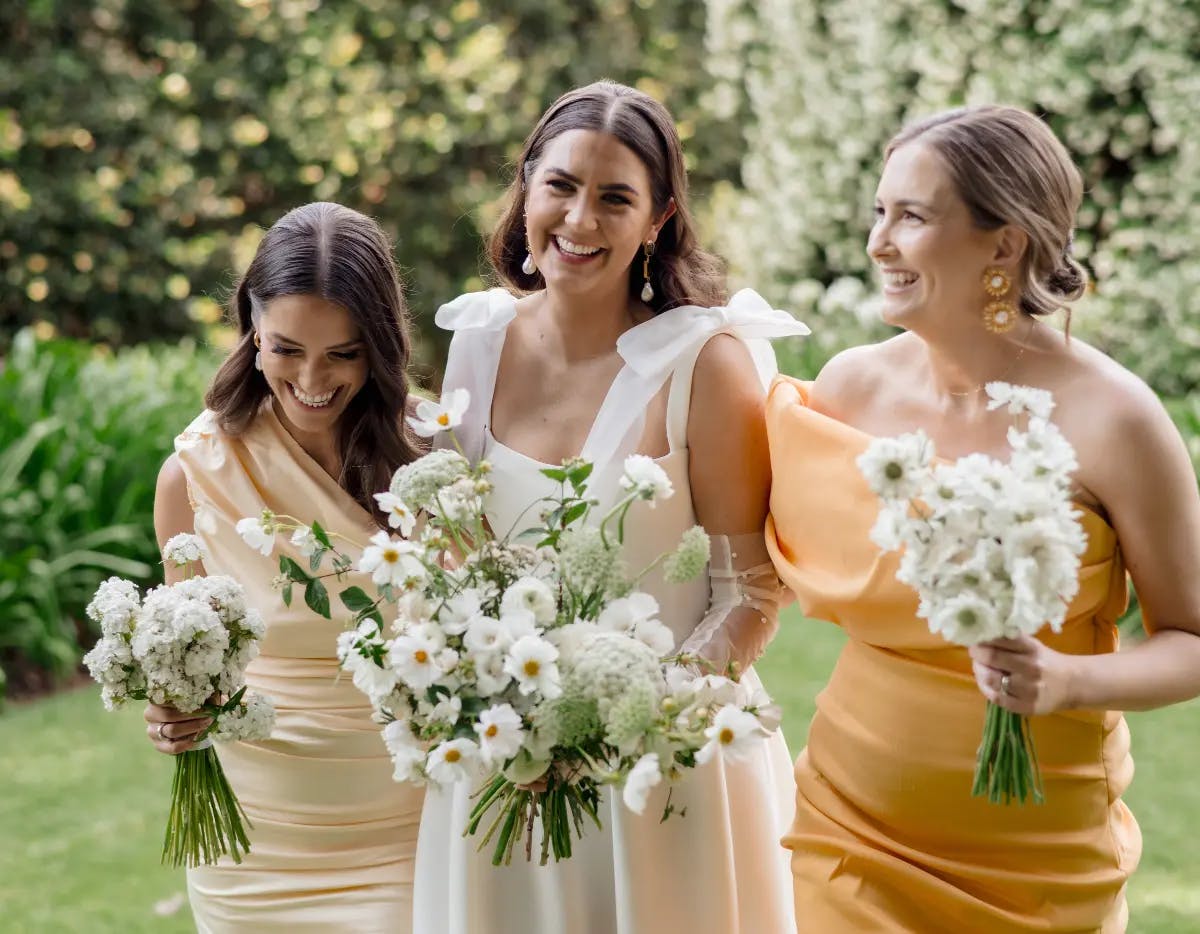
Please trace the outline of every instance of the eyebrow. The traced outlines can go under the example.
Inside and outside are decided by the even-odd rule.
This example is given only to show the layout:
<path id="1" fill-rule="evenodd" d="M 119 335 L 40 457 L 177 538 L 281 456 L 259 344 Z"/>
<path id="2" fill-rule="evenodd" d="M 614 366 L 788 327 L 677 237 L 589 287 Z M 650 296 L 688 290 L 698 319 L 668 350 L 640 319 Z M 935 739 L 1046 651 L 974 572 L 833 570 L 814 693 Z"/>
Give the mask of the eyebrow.
<path id="1" fill-rule="evenodd" d="M 639 192 L 632 186 L 622 183 L 609 183 L 598 186 L 602 191 L 618 191 L 627 192 L 636 196 Z M 553 167 L 546 169 L 547 173 L 553 173 L 575 184 L 582 184 L 582 180 L 576 176 L 560 168 Z"/>
<path id="2" fill-rule="evenodd" d="M 916 199 L 897 199 L 894 203 L 895 205 L 903 208 L 912 207 L 917 207 L 931 212 L 935 210 L 933 204 Z M 881 199 L 876 198 L 876 203 L 881 203 Z"/>
<path id="3" fill-rule="evenodd" d="M 268 332 L 268 337 L 274 341 L 289 344 L 297 347 L 304 348 L 303 344 L 276 332 Z M 335 351 L 342 350 L 361 345 L 364 343 L 361 339 L 357 339 L 330 346 L 325 349 L 328 351 Z"/>

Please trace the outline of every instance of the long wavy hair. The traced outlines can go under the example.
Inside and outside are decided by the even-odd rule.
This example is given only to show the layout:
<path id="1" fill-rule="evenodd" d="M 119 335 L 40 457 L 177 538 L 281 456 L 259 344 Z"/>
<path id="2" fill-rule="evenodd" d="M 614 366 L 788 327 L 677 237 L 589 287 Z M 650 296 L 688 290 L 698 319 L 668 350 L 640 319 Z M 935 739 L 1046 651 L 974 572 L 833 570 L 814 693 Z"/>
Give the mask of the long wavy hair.
<path id="1" fill-rule="evenodd" d="M 336 203 L 320 202 L 303 205 L 287 213 L 270 228 L 232 296 L 230 312 L 241 337 L 211 382 L 205 400 L 223 430 L 234 436 L 245 431 L 272 393 L 263 374 L 255 368 L 254 331 L 264 308 L 277 296 L 316 295 L 347 310 L 362 335 L 370 377 L 351 401 L 337 423 L 342 467 L 338 482 L 381 526 L 385 525 L 371 495 L 386 490 L 394 470 L 420 456 L 423 446 L 405 422 L 409 392 L 407 372 L 411 349 L 407 311 L 388 238 L 373 219 Z"/>
<path id="2" fill-rule="evenodd" d="M 507 191 L 501 219 L 488 241 L 488 258 L 499 278 L 514 291 L 526 293 L 546 287 L 540 272 L 526 274 L 521 268 L 526 252 L 527 235 L 524 217 L 525 190 L 548 143 L 562 133 L 578 129 L 609 133 L 635 153 L 649 171 L 654 216 L 660 216 L 673 198 L 676 210 L 660 231 L 650 267 L 655 296 L 649 305 L 655 313 L 681 305 L 715 306 L 724 304 L 728 296 L 723 264 L 718 258 L 699 247 L 688 203 L 687 178 L 681 144 L 672 116 L 661 103 L 634 88 L 604 80 L 567 92 L 550 106 L 527 139 L 516 166 L 515 175 Z M 644 284 L 640 250 L 629 268 L 629 295 L 637 297 Z"/>

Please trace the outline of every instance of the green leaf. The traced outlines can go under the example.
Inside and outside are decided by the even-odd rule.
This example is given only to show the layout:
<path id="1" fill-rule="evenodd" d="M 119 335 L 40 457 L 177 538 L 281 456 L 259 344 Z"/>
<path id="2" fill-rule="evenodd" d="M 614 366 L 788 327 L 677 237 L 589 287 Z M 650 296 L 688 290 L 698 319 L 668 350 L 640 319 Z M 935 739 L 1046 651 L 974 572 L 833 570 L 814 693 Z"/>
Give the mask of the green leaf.
<path id="1" fill-rule="evenodd" d="M 566 482 L 568 477 L 568 470 L 561 468 L 543 468 L 540 473 L 550 479 L 560 483 Z"/>
<path id="2" fill-rule="evenodd" d="M 282 599 L 286 606 L 290 607 L 293 594 L 293 585 L 290 581 L 282 588 Z"/>
<path id="3" fill-rule="evenodd" d="M 280 573 L 290 580 L 302 583 L 307 583 L 312 580 L 309 574 L 305 572 L 303 568 L 292 559 L 284 555 L 280 555 L 279 564 Z"/>
<path id="4" fill-rule="evenodd" d="M 354 586 L 343 590 L 339 595 L 342 602 L 350 611 L 357 614 L 370 607 L 374 607 L 376 601 L 369 596 L 361 587 Z"/>
<path id="5" fill-rule="evenodd" d="M 590 462 L 586 462 L 568 471 L 567 478 L 577 493 L 582 489 L 593 470 L 593 464 Z"/>
<path id="6" fill-rule="evenodd" d="M 562 526 L 569 526 L 583 516 L 588 511 L 588 504 L 585 500 L 576 503 L 566 510 L 562 518 Z"/>
<path id="7" fill-rule="evenodd" d="M 319 570 L 323 560 L 325 549 L 318 549 L 310 556 L 309 563 L 310 570 L 315 573 Z"/>
<path id="8" fill-rule="evenodd" d="M 383 623 L 382 615 L 376 607 L 373 606 L 356 614 L 354 621 L 356 625 L 366 619 L 371 619 L 378 625 L 382 627 Z"/>
<path id="9" fill-rule="evenodd" d="M 333 546 L 326 532 L 315 519 L 311 525 L 312 533 L 315 539 L 326 549 L 332 549 Z"/>
<path id="10" fill-rule="evenodd" d="M 312 611 L 327 619 L 331 619 L 330 603 L 327 589 L 321 581 L 316 579 L 309 579 L 305 591 L 305 602 Z"/>

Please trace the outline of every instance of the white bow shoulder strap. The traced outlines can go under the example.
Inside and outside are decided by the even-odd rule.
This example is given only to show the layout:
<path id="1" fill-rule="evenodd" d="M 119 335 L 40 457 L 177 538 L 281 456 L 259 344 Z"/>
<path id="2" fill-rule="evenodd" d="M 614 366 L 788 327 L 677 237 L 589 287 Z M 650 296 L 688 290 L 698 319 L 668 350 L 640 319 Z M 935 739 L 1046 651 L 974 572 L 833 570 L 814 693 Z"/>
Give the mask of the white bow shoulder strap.
<path id="1" fill-rule="evenodd" d="M 516 299 L 506 291 L 498 288 L 483 292 L 467 293 L 440 307 L 435 316 L 435 323 L 440 327 L 454 332 L 446 363 L 443 381 L 443 392 L 464 387 L 470 394 L 470 405 L 455 433 L 467 457 L 474 463 L 483 456 L 491 401 L 506 328 L 516 315 Z M 440 442 L 445 442 L 445 436 L 438 436 Z"/>

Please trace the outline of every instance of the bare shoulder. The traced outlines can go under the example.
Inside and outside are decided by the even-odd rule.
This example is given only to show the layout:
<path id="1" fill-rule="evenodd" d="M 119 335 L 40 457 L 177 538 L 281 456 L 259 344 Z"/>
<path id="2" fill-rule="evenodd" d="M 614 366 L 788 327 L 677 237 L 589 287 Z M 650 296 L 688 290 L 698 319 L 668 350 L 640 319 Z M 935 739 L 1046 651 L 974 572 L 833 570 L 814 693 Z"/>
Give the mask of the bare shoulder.
<path id="1" fill-rule="evenodd" d="M 194 520 L 185 473 L 177 455 L 172 453 L 164 462 L 157 479 L 154 506 L 154 522 L 156 534 L 161 545 L 175 535 L 186 532 L 191 533 L 194 529 Z"/>
<path id="2" fill-rule="evenodd" d="M 156 486 L 156 502 L 161 499 L 189 504 L 186 475 L 177 454 L 173 453 L 165 461 L 159 471 Z"/>
<path id="3" fill-rule="evenodd" d="M 902 334 L 882 342 L 852 347 L 840 352 L 828 361 L 817 376 L 811 391 L 810 406 L 816 410 L 839 420 L 849 421 L 852 414 L 865 408 L 905 364 L 911 352 L 911 345 L 915 339 L 911 335 Z"/>
<path id="4" fill-rule="evenodd" d="M 706 452 L 718 459 L 732 447 L 745 451 L 752 440 L 765 431 L 765 393 L 749 350 L 741 340 L 731 334 L 719 333 L 708 339 L 698 354 L 692 376 L 690 408 L 688 423 L 688 444 L 693 451 Z"/>
<path id="5" fill-rule="evenodd" d="M 1056 414 L 1066 423 L 1077 425 L 1084 422 L 1091 426 L 1090 433 L 1112 442 L 1133 437 L 1146 437 L 1166 429 L 1174 435 L 1175 429 L 1163 405 L 1152 389 L 1138 376 L 1105 354 L 1085 342 L 1072 338 L 1068 361 L 1058 393 L 1059 407 Z"/>
<path id="6" fill-rule="evenodd" d="M 1056 406 L 1053 419 L 1076 448 L 1080 464 L 1079 481 L 1106 505 L 1124 494 L 1132 482 L 1142 479 L 1180 475 L 1191 482 L 1191 468 L 1184 441 L 1158 397 L 1142 379 L 1106 355 L 1073 337 L 1070 349 L 1054 379 Z"/>
<path id="7" fill-rule="evenodd" d="M 749 350 L 741 340 L 729 333 L 719 333 L 707 340 L 697 357 L 693 377 L 693 390 L 720 389 L 725 391 L 753 387 L 761 394 L 756 368 Z"/>

